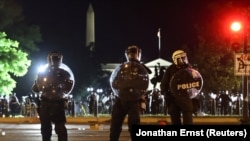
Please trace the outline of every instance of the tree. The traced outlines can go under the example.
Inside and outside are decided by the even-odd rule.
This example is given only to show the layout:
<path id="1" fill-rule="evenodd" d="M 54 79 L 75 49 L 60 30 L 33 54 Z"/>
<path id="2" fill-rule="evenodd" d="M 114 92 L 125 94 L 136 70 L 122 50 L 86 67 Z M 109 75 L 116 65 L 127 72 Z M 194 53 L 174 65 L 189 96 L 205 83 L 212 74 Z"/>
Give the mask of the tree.
<path id="1" fill-rule="evenodd" d="M 226 23 L 225 17 L 233 13 L 228 12 L 230 11 L 235 11 L 236 7 L 232 7 L 232 3 L 228 2 L 230 3 L 222 4 L 214 3 L 208 6 L 204 13 L 208 14 L 204 15 L 205 19 L 198 24 L 195 25 L 197 33 L 197 44 L 191 48 L 192 47 L 184 47 L 191 55 L 189 55 L 190 62 L 197 68 L 203 77 L 204 81 L 203 90 L 205 92 L 212 92 L 216 93 L 223 90 L 235 91 L 239 92 L 241 89 L 241 77 L 234 76 L 234 51 L 231 47 L 231 45 L 228 32 L 230 27 Z M 227 33 L 225 32 L 227 29 Z"/>
<path id="2" fill-rule="evenodd" d="M 18 90 L 28 86 L 28 84 L 22 82 L 27 82 L 28 75 L 25 75 L 28 73 L 26 67 L 30 66 L 28 58 L 32 57 L 30 53 L 36 52 L 40 50 L 36 44 L 42 42 L 42 37 L 40 31 L 40 26 L 33 24 L 27 20 L 24 16 L 22 7 L 23 1 L 15 0 L 0 0 L 0 32 L 6 33 L 10 39 L 18 42 L 18 49 L 11 46 L 18 51 L 12 51 L 5 55 L 1 54 L 0 58 L 4 58 L 9 57 L 6 61 L 0 60 L 5 64 L 12 63 L 9 68 L 6 65 L 7 69 L 3 73 L 1 69 L 1 81 L 4 77 L 9 81 L 3 82 L 2 80 L 0 83 L 0 94 L 8 94 L 18 86 L 19 86 Z M 14 56 L 14 54 L 18 54 L 18 56 Z M 19 56 L 18 60 L 22 62 L 16 61 Z M 2 37 L 4 39 L 4 33 Z M 4 84 L 8 82 L 8 85 Z M 9 54 L 13 54 L 12 56 Z M 9 76 L 9 78 L 5 77 Z"/>
<path id="3" fill-rule="evenodd" d="M 223 90 L 235 90 L 239 91 L 240 89 L 241 83 L 241 79 L 238 77 L 234 76 L 234 58 L 233 53 L 229 48 L 229 47 L 224 44 L 216 42 L 216 41 L 211 42 L 204 39 L 203 40 L 201 39 L 199 43 L 194 50 L 189 54 L 196 54 L 189 57 L 193 61 L 189 61 L 196 67 L 203 77 L 204 82 L 203 89 L 204 92 L 212 92 L 216 93 Z"/>
<path id="4" fill-rule="evenodd" d="M 32 52 L 39 51 L 39 48 L 35 45 L 43 40 L 42 39 L 40 32 L 40 27 L 37 25 L 32 24 L 28 23 L 24 16 L 22 14 L 22 10 L 21 1 L 15 0 L 0 0 L 0 31 L 4 31 L 11 39 L 16 40 L 19 42 L 19 48 L 26 52 L 30 53 Z"/>
<path id="5" fill-rule="evenodd" d="M 0 32 L 0 95 L 8 95 L 12 93 L 12 91 L 16 86 L 16 82 L 13 78 L 13 76 L 19 77 L 24 75 L 27 73 L 28 69 L 28 68 L 31 64 L 31 60 L 28 59 L 28 55 L 27 53 L 22 51 L 19 47 L 19 42 L 12 40 L 7 38 L 7 36 L 5 32 Z"/>

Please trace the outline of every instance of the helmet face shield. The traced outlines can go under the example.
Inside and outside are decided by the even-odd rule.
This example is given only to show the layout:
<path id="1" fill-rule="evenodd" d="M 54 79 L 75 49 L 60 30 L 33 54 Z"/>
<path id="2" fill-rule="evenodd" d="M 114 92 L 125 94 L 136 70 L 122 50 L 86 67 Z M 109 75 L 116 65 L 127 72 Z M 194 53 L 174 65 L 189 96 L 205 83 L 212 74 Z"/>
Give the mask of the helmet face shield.
<path id="1" fill-rule="evenodd" d="M 61 63 L 61 57 L 59 56 L 51 56 L 51 61 L 53 64 L 57 64 Z"/>
<path id="2" fill-rule="evenodd" d="M 177 64 L 178 66 L 182 65 L 187 64 L 186 61 L 186 57 L 183 57 L 175 59 L 177 60 Z"/>
<path id="3" fill-rule="evenodd" d="M 133 53 L 136 54 L 138 53 L 138 48 L 134 47 L 133 49 L 132 47 L 127 50 L 127 54 Z"/>
<path id="4" fill-rule="evenodd" d="M 135 60 L 140 61 L 141 59 L 141 49 L 140 49 L 136 46 L 130 46 L 126 49 L 125 54 L 127 61 L 130 61 Z"/>
<path id="5" fill-rule="evenodd" d="M 59 67 L 62 63 L 62 59 L 63 57 L 61 53 L 57 52 L 53 52 L 49 54 L 48 57 L 48 62 L 50 66 L 52 66 Z"/>

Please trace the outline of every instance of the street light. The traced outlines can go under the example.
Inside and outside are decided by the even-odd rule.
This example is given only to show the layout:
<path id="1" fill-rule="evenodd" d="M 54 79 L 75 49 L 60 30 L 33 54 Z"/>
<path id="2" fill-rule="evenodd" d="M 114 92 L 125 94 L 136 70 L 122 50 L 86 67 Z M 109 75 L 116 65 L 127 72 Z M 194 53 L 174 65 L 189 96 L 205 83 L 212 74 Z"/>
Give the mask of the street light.
<path id="1" fill-rule="evenodd" d="M 103 89 L 99 88 L 97 89 L 97 93 L 103 93 Z"/>
<path id="2" fill-rule="evenodd" d="M 237 21 L 236 21 L 232 23 L 231 26 L 231 30 L 235 32 L 237 32 L 241 30 L 242 29 L 242 25 L 241 22 Z"/>
<path id="3" fill-rule="evenodd" d="M 87 90 L 89 92 L 93 92 L 94 90 L 94 88 L 92 87 L 88 87 Z"/>
<path id="4" fill-rule="evenodd" d="M 235 51 L 237 51 L 241 48 L 242 42 L 242 35 L 243 31 L 242 24 L 240 21 L 234 21 L 233 23 L 232 21 L 231 27 L 230 25 L 231 30 L 233 33 L 231 38 L 232 42 L 231 47 L 232 45 L 232 49 Z"/>
<path id="5" fill-rule="evenodd" d="M 246 55 L 248 53 L 247 48 L 247 33 L 248 33 L 246 25 L 246 21 L 241 22 L 237 21 L 233 21 L 231 25 L 231 30 L 234 32 L 236 39 L 232 44 L 232 48 L 236 50 L 238 50 L 240 47 L 242 39 L 240 35 L 243 35 L 243 53 Z M 243 77 L 243 119 L 241 120 L 242 124 L 249 124 L 250 120 L 249 119 L 248 99 L 248 76 L 245 74 Z M 246 67 L 248 66 L 243 66 Z"/>

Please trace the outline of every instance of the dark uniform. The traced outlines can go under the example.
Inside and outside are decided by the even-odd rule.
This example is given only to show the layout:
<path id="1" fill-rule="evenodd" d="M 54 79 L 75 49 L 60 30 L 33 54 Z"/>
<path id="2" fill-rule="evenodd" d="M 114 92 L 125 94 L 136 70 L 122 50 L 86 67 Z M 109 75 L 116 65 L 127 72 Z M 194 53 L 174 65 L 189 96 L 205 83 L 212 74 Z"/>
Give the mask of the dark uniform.
<path id="1" fill-rule="evenodd" d="M 52 123 L 56 124 L 55 125 L 55 131 L 58 136 L 58 141 L 67 141 L 68 139 L 67 130 L 65 125 L 66 121 L 65 111 L 67 98 L 65 96 L 70 93 L 73 87 L 74 83 L 72 75 L 66 65 L 63 66 L 62 61 L 62 55 L 57 52 L 53 52 L 48 55 L 48 67 L 44 71 L 39 73 L 36 80 L 34 86 L 33 84 L 32 90 L 37 93 L 41 93 L 40 101 L 38 106 L 40 107 L 38 112 L 40 117 L 41 125 L 41 129 L 42 137 L 43 141 L 51 141 L 52 131 Z"/>
<path id="2" fill-rule="evenodd" d="M 120 65 L 115 69 L 111 75 L 110 81 L 113 92 L 118 96 L 114 104 L 111 117 L 110 134 L 110 141 L 118 141 L 121 132 L 124 119 L 128 114 L 128 125 L 130 134 L 132 135 L 132 125 L 140 124 L 141 104 L 144 95 L 148 87 L 149 78 L 148 74 L 151 71 L 147 67 L 140 63 L 141 51 L 137 46 L 130 46 L 125 52 L 126 57 L 128 61 Z"/>
<path id="3" fill-rule="evenodd" d="M 221 115 L 225 115 L 229 114 L 229 103 L 232 102 L 231 97 L 230 99 L 229 94 L 224 91 L 220 94 L 219 99 L 220 101 L 221 99 Z"/>
<path id="4" fill-rule="evenodd" d="M 0 117 L 4 117 L 9 115 L 8 110 L 8 99 L 7 101 L 6 96 L 5 94 L 1 100 L 0 98 Z"/>
<path id="5" fill-rule="evenodd" d="M 20 110 L 20 104 L 18 98 L 16 97 L 16 93 L 13 93 L 10 97 L 9 106 L 10 110 L 10 114 L 13 118 L 14 117 L 19 114 Z"/>
<path id="6" fill-rule="evenodd" d="M 98 110 L 97 112 L 98 108 L 98 98 L 99 100 L 97 93 L 93 92 L 87 97 L 88 102 L 89 112 L 89 114 L 94 114 L 92 115 L 97 116 Z"/>
<path id="7" fill-rule="evenodd" d="M 193 99 L 198 93 L 202 86 L 202 81 L 200 76 L 198 76 L 199 80 L 197 84 L 193 78 L 193 74 L 197 73 L 188 63 L 187 57 L 185 52 L 181 50 L 178 50 L 173 53 L 173 59 L 174 63 L 167 68 L 164 75 L 160 85 L 161 89 L 161 91 L 164 95 L 166 100 L 166 103 L 168 108 L 168 112 L 170 115 L 172 124 L 176 124 L 178 125 L 182 124 L 181 119 L 182 115 L 183 117 L 183 124 L 193 124 L 193 110 L 196 109 L 193 104 Z M 188 81 L 193 81 L 192 83 L 199 85 L 194 88 L 195 89 L 191 88 L 192 89 L 183 88 L 183 86 L 185 86 L 189 87 L 189 85 L 180 85 L 183 84 L 189 84 Z M 194 93 L 193 90 L 197 90 Z"/>
<path id="8" fill-rule="evenodd" d="M 155 115 L 156 114 L 160 114 L 161 110 L 160 112 L 160 106 L 162 102 L 163 102 L 161 98 L 160 91 L 156 88 L 154 88 L 151 94 L 152 94 L 151 97 L 151 114 Z"/>

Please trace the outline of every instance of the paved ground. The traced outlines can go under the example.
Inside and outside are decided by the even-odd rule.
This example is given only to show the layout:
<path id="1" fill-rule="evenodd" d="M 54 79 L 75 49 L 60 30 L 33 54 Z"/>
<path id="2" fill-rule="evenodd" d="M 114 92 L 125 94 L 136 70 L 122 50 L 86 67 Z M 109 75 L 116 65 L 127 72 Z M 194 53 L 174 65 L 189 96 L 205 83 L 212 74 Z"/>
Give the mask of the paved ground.
<path id="1" fill-rule="evenodd" d="M 42 141 L 40 131 L 40 124 L 13 124 L 7 123 L 1 124 L 0 122 L 0 141 Z M 71 141 L 108 141 L 109 139 L 109 126 L 107 125 L 102 125 L 93 127 L 89 125 L 83 124 L 67 124 L 68 134 L 68 140 Z M 124 124 L 123 130 L 120 137 L 120 141 L 129 141 L 130 139 L 126 124 L 125 126 Z M 57 141 L 57 136 L 53 130 L 53 132 L 52 141 Z"/>
<path id="2" fill-rule="evenodd" d="M 243 118 L 240 116 L 195 116 L 194 119 L 194 124 L 238 124 L 242 123 L 239 121 Z M 104 124 L 109 124 L 111 117 L 109 116 L 101 116 L 101 115 L 97 117 L 92 116 L 76 117 L 67 117 L 67 123 L 72 124 L 88 124 L 91 122 L 99 123 L 101 124 L 106 123 Z M 39 118 L 33 117 L 22 117 L 10 118 L 4 117 L 6 118 L 0 118 L 0 123 L 40 123 L 40 122 Z M 144 124 L 158 124 L 160 120 L 161 121 L 165 121 L 169 124 L 171 123 L 170 121 L 170 117 L 168 116 L 161 116 L 163 115 L 156 116 L 148 115 L 144 115 L 142 116 L 141 117 L 141 123 Z M 124 122 L 127 123 L 127 117 Z"/>
<path id="3" fill-rule="evenodd" d="M 110 117 L 104 117 L 68 117 L 67 120 L 68 137 L 69 141 L 109 141 L 109 127 Z M 39 122 L 40 122 L 38 118 L 0 118 L 0 141 L 41 141 L 40 126 Z M 236 116 L 199 116 L 194 118 L 194 123 L 203 125 L 210 124 L 214 125 L 218 124 L 227 125 L 239 125 L 242 117 Z M 163 121 L 170 125 L 170 120 L 168 116 L 142 116 L 141 118 L 142 124 L 159 124 L 160 121 Z M 125 119 L 123 130 L 120 137 L 120 141 L 129 141 L 130 139 L 126 123 L 128 119 Z M 57 136 L 53 130 L 52 141 L 57 141 Z"/>

